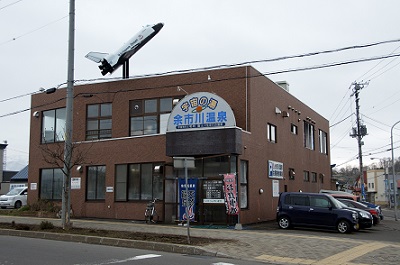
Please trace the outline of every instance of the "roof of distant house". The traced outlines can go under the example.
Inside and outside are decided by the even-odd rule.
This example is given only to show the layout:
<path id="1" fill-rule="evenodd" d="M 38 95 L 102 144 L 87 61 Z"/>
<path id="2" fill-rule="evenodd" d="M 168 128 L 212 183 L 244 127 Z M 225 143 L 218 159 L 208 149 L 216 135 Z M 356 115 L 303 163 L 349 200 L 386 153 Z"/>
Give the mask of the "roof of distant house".
<path id="1" fill-rule="evenodd" d="M 28 165 L 25 167 L 17 173 L 10 179 L 13 181 L 19 180 L 17 181 L 26 180 L 27 182 L 28 178 Z"/>

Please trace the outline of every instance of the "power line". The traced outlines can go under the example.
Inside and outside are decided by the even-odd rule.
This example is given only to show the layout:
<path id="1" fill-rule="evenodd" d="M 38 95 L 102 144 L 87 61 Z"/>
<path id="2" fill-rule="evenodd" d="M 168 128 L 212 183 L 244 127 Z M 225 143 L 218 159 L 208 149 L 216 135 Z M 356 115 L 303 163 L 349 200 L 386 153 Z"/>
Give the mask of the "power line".
<path id="1" fill-rule="evenodd" d="M 0 10 L 4 9 L 17 3 L 22 1 L 23 0 L 19 0 L 15 2 L 14 2 L 2 7 L 0 7 Z"/>
<path id="2" fill-rule="evenodd" d="M 40 27 L 28 32 L 21 35 L 13 38 L 7 41 L 0 43 L 0 47 L 1 46 L 8 43 L 16 40 L 27 35 L 31 34 L 44 28 L 50 25 L 60 21 L 68 17 L 68 15 L 61 18 L 44 25 Z"/>

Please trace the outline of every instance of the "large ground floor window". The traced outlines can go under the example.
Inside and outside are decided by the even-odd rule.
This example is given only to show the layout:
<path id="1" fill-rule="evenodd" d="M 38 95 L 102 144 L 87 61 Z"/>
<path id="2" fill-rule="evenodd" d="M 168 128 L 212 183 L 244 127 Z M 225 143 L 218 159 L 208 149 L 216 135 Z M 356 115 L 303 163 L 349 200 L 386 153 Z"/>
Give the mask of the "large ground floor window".
<path id="1" fill-rule="evenodd" d="M 63 174 L 62 170 L 57 168 L 58 169 L 42 169 L 40 173 L 40 199 L 45 200 L 61 200 L 62 196 L 62 186 Z"/>
<path id="2" fill-rule="evenodd" d="M 157 163 L 145 163 L 143 164 L 128 164 L 116 165 L 115 188 L 115 200 L 118 201 L 143 200 L 151 200 L 154 198 L 163 199 L 163 184 L 162 165 Z"/>
<path id="3" fill-rule="evenodd" d="M 87 187 L 87 200 L 104 200 L 105 198 L 105 187 L 106 171 L 106 167 L 104 166 L 90 166 L 89 168 L 88 166 Z"/>

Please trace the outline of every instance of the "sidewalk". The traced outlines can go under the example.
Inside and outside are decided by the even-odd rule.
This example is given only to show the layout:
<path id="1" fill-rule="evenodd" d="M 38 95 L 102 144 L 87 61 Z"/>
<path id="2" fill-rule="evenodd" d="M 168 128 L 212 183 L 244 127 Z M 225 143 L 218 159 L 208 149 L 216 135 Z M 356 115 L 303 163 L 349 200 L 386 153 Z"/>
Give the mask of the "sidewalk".
<path id="1" fill-rule="evenodd" d="M 328 233 L 323 233 L 319 236 L 300 235 L 285 233 L 272 227 L 275 223 L 268 223 L 257 226 L 246 227 L 242 230 L 226 229 L 210 229 L 190 227 L 190 236 L 197 236 L 220 239 L 230 239 L 225 242 L 221 241 L 200 247 L 148 242 L 141 242 L 130 240 L 115 239 L 53 234 L 42 232 L 37 232 L 6 230 L 0 230 L 0 235 L 8 235 L 37 237 L 49 239 L 62 240 L 118 246 L 139 248 L 188 254 L 207 255 L 236 258 L 250 260 L 255 260 L 266 263 L 281 264 L 344 264 L 351 265 L 376 264 L 387 265 L 398 264 L 400 257 L 400 243 L 393 243 L 373 241 L 367 241 L 337 237 L 329 237 Z M 158 233 L 180 235 L 187 236 L 187 227 L 172 225 L 149 225 L 141 223 L 95 220 L 72 219 L 73 227 L 138 232 Z M 53 222 L 54 225 L 61 226 L 61 220 L 54 219 L 8 216 L 0 216 L 0 222 L 9 222 L 14 221 L 21 224 L 39 224 L 44 220 Z"/>

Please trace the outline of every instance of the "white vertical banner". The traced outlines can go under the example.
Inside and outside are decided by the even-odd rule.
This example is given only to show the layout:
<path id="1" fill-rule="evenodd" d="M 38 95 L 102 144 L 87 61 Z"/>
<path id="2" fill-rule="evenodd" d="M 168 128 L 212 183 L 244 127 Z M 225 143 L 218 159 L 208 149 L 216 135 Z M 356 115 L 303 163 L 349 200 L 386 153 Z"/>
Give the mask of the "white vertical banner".
<path id="1" fill-rule="evenodd" d="M 279 180 L 272 180 L 272 193 L 273 197 L 279 197 Z"/>

